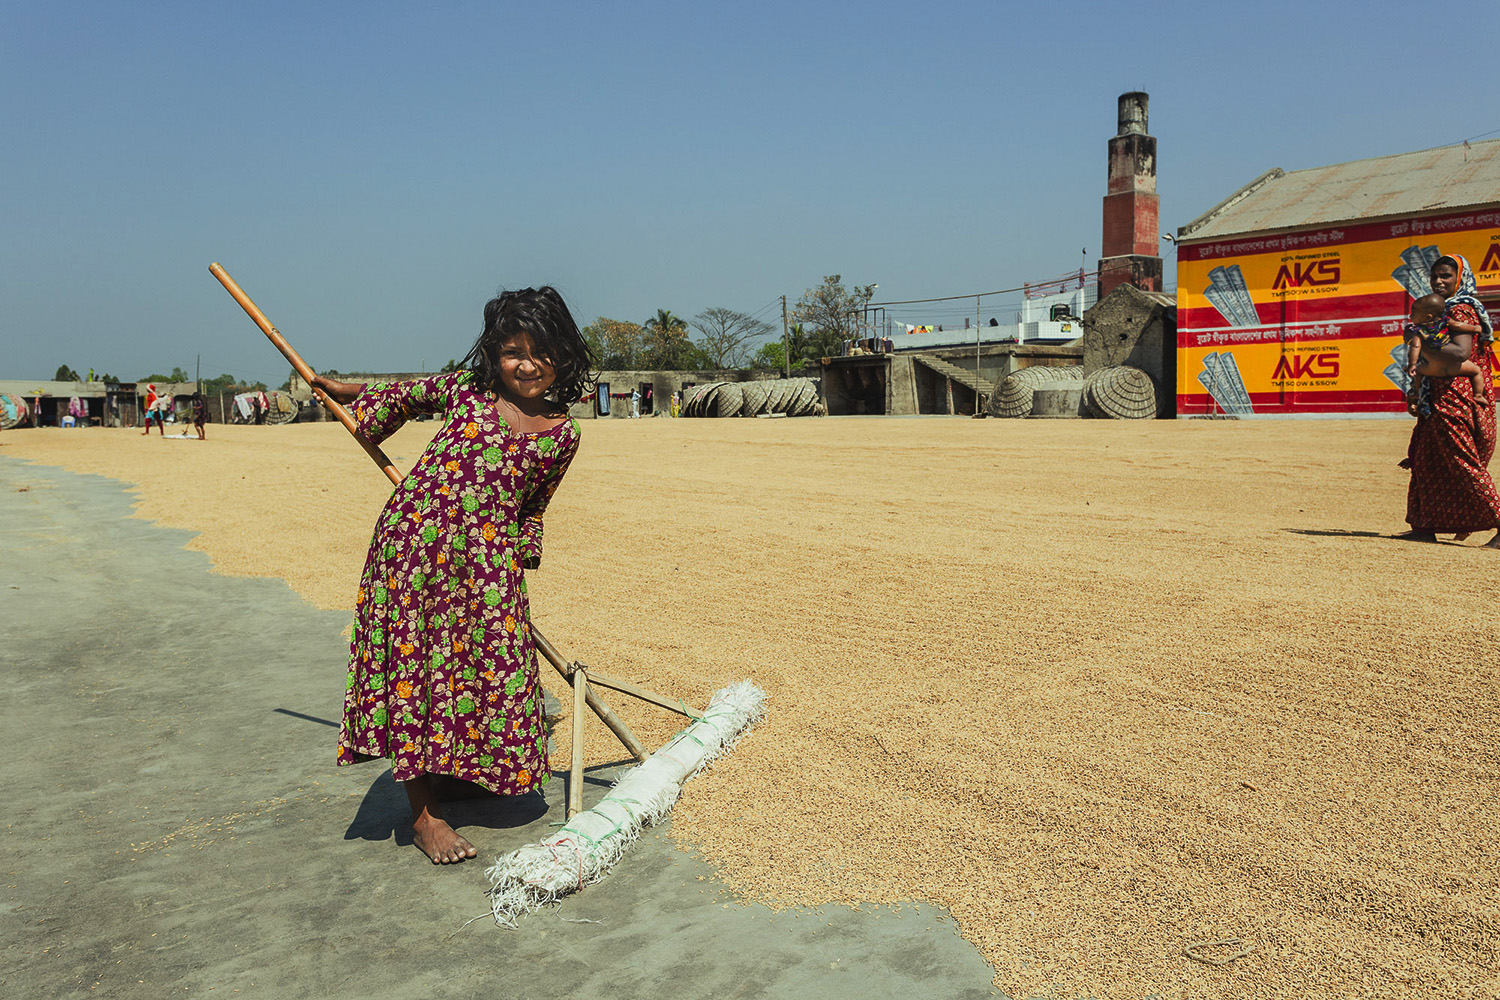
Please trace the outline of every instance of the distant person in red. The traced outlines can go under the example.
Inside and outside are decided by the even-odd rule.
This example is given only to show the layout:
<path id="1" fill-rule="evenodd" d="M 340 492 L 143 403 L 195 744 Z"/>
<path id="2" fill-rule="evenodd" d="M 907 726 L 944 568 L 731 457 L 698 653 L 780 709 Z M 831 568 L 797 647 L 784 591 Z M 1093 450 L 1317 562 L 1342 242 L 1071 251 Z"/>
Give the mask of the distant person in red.
<path id="1" fill-rule="evenodd" d="M 148 435 L 153 419 L 156 421 L 160 435 L 164 438 L 164 421 L 162 410 L 164 403 L 164 398 L 158 395 L 155 384 L 148 384 L 147 390 L 143 435 Z"/>
<path id="2" fill-rule="evenodd" d="M 1412 529 L 1399 537 L 1432 543 L 1439 532 L 1452 533 L 1461 539 L 1473 531 L 1498 529 L 1486 546 L 1500 549 L 1500 498 L 1487 468 L 1498 443 L 1490 345 L 1494 338 L 1489 317 L 1476 295 L 1476 281 L 1465 257 L 1455 254 L 1441 256 L 1431 268 L 1431 286 L 1446 302 L 1446 315 L 1451 333 L 1443 345 L 1421 347 L 1422 395 L 1405 463 L 1411 469 L 1407 519 Z M 1464 362 L 1474 362 L 1482 373 L 1478 380 L 1463 377 Z"/>

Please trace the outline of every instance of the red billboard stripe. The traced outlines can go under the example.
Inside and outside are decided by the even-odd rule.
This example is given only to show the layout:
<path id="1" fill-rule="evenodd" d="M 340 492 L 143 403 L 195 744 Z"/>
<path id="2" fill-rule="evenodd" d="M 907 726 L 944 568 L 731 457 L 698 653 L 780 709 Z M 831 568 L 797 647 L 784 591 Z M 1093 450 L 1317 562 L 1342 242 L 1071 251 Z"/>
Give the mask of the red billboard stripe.
<path id="1" fill-rule="evenodd" d="M 1250 393 L 1256 414 L 1282 414 L 1336 412 L 1364 413 L 1373 412 L 1405 413 L 1405 404 L 1400 392 L 1394 388 L 1386 390 L 1340 391 L 1315 391 L 1280 393 Z M 1212 399 L 1205 393 L 1180 393 L 1177 397 L 1177 410 L 1179 414 L 1209 413 L 1214 407 Z"/>

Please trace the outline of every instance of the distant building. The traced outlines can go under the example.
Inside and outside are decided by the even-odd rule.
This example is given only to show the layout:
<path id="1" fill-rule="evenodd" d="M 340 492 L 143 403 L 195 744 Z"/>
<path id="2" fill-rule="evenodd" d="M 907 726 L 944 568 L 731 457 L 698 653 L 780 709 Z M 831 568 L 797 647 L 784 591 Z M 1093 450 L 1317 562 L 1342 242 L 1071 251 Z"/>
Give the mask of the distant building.
<path id="1" fill-rule="evenodd" d="M 969 321 L 943 325 L 931 324 L 922 325 L 892 324 L 887 327 L 891 350 L 897 353 L 931 351 L 946 348 L 973 348 L 977 345 L 1022 344 L 1036 342 L 1063 342 L 1077 339 L 1083 331 L 1079 321 L 1096 300 L 1097 285 L 1086 282 L 1081 272 L 1076 279 L 1072 276 L 1027 287 L 1024 291 L 1021 309 L 1003 318 L 975 316 L 975 320 L 984 319 L 977 327 Z"/>
<path id="2" fill-rule="evenodd" d="M 1177 412 L 1180 417 L 1220 410 L 1241 414 L 1404 413 L 1401 333 L 1413 298 L 1430 292 L 1428 270 L 1440 252 L 1467 256 L 1488 306 L 1500 305 L 1500 138 L 1289 172 L 1272 169 L 1178 231 L 1177 314 Z"/>
<path id="3" fill-rule="evenodd" d="M 55 427 L 63 425 L 71 407 L 80 411 L 74 418 L 77 426 L 134 427 L 141 421 L 148 382 L 59 381 L 47 380 L 36 381 L 0 379 L 0 393 L 16 396 L 25 401 L 28 411 L 23 427 Z M 176 383 L 161 381 L 155 383 L 160 394 L 175 400 L 174 411 L 185 407 L 196 386 L 194 382 Z"/>

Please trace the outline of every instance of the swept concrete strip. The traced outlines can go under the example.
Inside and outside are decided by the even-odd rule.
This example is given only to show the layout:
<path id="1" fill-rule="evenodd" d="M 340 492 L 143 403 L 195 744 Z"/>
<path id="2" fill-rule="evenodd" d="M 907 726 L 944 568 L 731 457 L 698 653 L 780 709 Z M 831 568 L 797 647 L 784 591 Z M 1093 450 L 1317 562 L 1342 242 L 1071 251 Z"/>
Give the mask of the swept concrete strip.
<path id="1" fill-rule="evenodd" d="M 410 844 L 404 796 L 378 763 L 337 770 L 332 764 L 349 615 L 312 609 L 279 580 L 216 577 L 203 554 L 182 548 L 190 535 L 131 518 L 131 497 L 118 482 L 0 458 L 0 680 L 7 692 L 0 718 L 10 796 L 0 851 L 6 873 L 0 898 L 0 994 L 29 997 L 214 995 L 579 997 L 993 997 L 992 970 L 936 907 L 772 911 L 730 899 L 707 867 L 650 830 L 606 880 L 506 931 L 488 920 L 483 871 L 488 859 L 545 835 L 561 813 L 562 777 L 552 784 L 546 813 L 540 800 L 458 802 L 449 810 L 455 824 L 481 847 L 480 859 L 448 870 L 429 865 Z M 585 802 L 598 800 L 605 782 L 596 776 Z"/>

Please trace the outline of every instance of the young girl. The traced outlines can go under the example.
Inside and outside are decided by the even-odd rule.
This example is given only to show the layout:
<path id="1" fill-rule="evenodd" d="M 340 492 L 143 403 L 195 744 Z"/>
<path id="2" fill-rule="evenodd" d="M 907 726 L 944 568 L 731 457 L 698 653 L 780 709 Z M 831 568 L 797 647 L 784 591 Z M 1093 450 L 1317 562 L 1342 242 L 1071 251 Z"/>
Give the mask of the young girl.
<path id="1" fill-rule="evenodd" d="M 409 382 L 361 386 L 316 376 L 312 383 L 340 402 L 351 402 L 359 428 L 377 444 L 417 414 L 442 414 L 444 425 L 380 514 L 359 587 L 338 764 L 388 757 L 411 802 L 415 843 L 437 865 L 474 858 L 477 849 L 445 822 L 438 803 L 439 781 L 453 777 L 498 794 L 517 795 L 541 788 L 549 778 L 541 691 L 531 633 L 523 568 L 536 568 L 542 552 L 542 514 L 575 453 L 580 432 L 566 410 L 592 388 L 591 354 L 559 293 L 545 287 L 505 293 L 485 305 L 483 331 L 457 372 Z"/>

